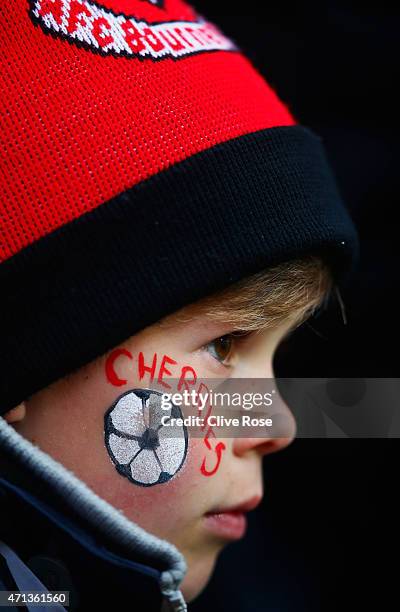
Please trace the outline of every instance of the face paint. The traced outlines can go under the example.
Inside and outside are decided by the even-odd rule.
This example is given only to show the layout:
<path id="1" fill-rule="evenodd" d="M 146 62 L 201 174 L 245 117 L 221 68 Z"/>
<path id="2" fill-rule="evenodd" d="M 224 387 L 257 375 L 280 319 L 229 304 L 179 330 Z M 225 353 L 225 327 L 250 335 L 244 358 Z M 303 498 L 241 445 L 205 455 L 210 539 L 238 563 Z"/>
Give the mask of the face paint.
<path id="1" fill-rule="evenodd" d="M 119 397 L 107 411 L 104 418 L 105 445 L 113 463 L 119 473 L 127 478 L 136 485 L 145 486 L 151 486 L 167 482 L 180 470 L 186 459 L 188 444 L 188 435 L 186 426 L 163 425 L 168 418 L 183 418 L 181 410 L 178 406 L 173 405 L 167 410 L 162 408 L 161 401 L 162 393 L 154 390 L 146 389 L 135 389 L 125 393 Z"/>

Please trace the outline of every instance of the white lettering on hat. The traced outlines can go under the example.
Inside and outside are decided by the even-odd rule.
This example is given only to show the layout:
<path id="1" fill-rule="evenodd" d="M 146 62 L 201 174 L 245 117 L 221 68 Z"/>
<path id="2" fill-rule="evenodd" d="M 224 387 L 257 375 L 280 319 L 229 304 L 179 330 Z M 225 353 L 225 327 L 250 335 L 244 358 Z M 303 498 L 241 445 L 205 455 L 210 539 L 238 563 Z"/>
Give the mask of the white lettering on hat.
<path id="1" fill-rule="evenodd" d="M 169 57 L 176 59 L 201 52 L 220 50 L 239 50 L 237 46 L 220 31 L 217 27 L 200 16 L 197 21 L 168 21 L 153 23 L 135 19 L 135 17 L 118 14 L 89 0 L 30 0 L 31 7 L 30 15 L 34 22 L 40 25 L 45 32 L 65 39 L 74 44 L 105 55 L 109 55 L 158 60 Z"/>

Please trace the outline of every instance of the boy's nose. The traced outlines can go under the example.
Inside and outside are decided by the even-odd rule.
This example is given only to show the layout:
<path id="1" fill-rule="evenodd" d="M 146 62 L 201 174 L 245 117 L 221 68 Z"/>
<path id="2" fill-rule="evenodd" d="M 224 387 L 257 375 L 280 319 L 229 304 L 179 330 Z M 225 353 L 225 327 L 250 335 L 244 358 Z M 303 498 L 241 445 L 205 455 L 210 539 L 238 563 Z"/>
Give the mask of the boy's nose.
<path id="1" fill-rule="evenodd" d="M 279 397 L 278 407 L 271 416 L 272 427 L 264 427 L 256 425 L 247 427 L 243 427 L 238 430 L 238 435 L 233 442 L 233 452 L 237 455 L 242 455 L 253 450 L 263 456 L 284 449 L 294 440 L 296 433 L 296 422 L 292 413 L 287 405 L 281 397 Z M 255 437 L 245 437 L 247 428 L 250 436 L 253 430 Z"/>
<path id="2" fill-rule="evenodd" d="M 254 438 L 236 438 L 233 445 L 234 453 L 239 456 L 244 454 L 251 450 L 255 450 L 262 456 L 281 450 L 288 446 L 292 441 L 294 437 L 265 438 L 258 437 Z"/>

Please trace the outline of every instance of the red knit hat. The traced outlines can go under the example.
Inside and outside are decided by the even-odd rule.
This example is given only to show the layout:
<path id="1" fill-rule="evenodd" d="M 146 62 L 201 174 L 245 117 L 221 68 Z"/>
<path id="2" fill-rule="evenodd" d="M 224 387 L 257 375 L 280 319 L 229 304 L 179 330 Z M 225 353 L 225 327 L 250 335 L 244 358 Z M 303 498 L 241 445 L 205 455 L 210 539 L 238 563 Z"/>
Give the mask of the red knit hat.
<path id="1" fill-rule="evenodd" d="M 1 357 L 0 414 L 55 380 L 86 363 L 173 310 L 281 260 L 316 251 L 327 259 L 339 283 L 354 262 L 357 250 L 357 233 L 340 199 L 319 138 L 297 121 L 234 42 L 182 0 L 1 0 L 2 81 L 2 183 L 0 209 Z"/>

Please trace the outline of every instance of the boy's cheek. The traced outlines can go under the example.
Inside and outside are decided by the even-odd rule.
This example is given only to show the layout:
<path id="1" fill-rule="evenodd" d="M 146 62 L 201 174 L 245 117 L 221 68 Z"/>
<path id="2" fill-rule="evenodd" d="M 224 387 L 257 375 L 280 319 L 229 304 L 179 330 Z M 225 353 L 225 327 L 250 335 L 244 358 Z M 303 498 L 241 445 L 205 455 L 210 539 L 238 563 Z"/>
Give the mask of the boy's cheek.
<path id="1" fill-rule="evenodd" d="M 141 486 L 132 482 L 118 472 L 113 462 L 109 459 L 107 449 L 104 447 L 104 457 L 108 460 L 102 475 L 94 474 L 92 484 L 95 491 L 117 508 L 123 511 L 126 516 L 146 528 L 163 531 L 172 529 L 177 526 L 187 524 L 202 515 L 204 506 L 207 505 L 207 498 L 211 493 L 209 485 L 200 472 L 201 456 L 202 450 L 200 440 L 189 440 L 185 462 L 177 473 L 168 481 L 150 486 Z"/>
<path id="2" fill-rule="evenodd" d="M 208 498 L 212 496 L 214 478 L 206 478 L 201 471 L 202 462 L 207 458 L 207 469 L 214 469 L 215 457 L 202 438 L 192 438 L 188 432 L 186 452 L 182 453 L 182 435 L 178 431 L 176 443 L 173 436 L 159 441 L 162 448 L 168 447 L 172 453 L 180 454 L 179 466 L 168 458 L 169 451 L 163 453 L 163 468 L 169 477 L 163 482 L 138 484 L 128 478 L 129 471 L 121 468 L 121 462 L 111 453 L 110 436 L 125 433 L 120 431 L 124 418 L 116 421 L 116 430 L 107 432 L 105 415 L 113 409 L 121 398 L 128 396 L 142 384 L 135 385 L 135 377 L 131 378 L 128 384 L 117 390 L 104 379 L 104 358 L 86 366 L 77 374 L 58 382 L 47 395 L 43 393 L 36 398 L 37 406 L 31 405 L 27 413 L 33 417 L 26 433 L 36 438 L 39 446 L 73 471 L 81 478 L 98 494 L 141 525 L 151 527 L 152 523 L 163 526 L 165 521 L 170 524 L 172 519 L 178 523 L 200 515 L 209 508 Z M 141 466 L 140 453 L 136 459 L 136 480 L 146 480 L 146 473 L 154 470 L 154 465 Z M 143 434 L 143 431 L 132 431 L 128 429 L 126 438 L 119 441 L 123 455 L 129 445 L 129 433 Z M 129 408 L 121 411 L 119 416 L 126 417 L 126 422 L 133 424 L 138 414 L 133 414 Z M 162 413 L 153 403 L 152 410 L 158 412 L 158 419 Z M 129 369 L 119 372 L 128 377 Z"/>

